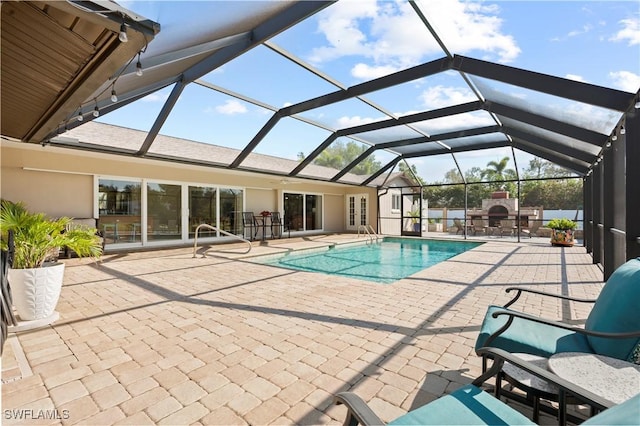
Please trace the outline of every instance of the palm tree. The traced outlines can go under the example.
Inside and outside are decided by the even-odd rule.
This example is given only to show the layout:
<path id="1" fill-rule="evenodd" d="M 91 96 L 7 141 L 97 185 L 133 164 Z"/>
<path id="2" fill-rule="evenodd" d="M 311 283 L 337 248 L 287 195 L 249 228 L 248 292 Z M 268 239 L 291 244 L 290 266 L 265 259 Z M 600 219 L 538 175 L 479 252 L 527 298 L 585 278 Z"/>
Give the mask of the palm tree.
<path id="1" fill-rule="evenodd" d="M 494 182 L 503 182 L 508 179 L 513 179 L 517 176 L 515 170 L 511 169 L 507 169 L 507 164 L 510 158 L 506 156 L 499 161 L 491 161 L 487 163 L 487 168 L 482 171 L 481 174 L 482 178 Z"/>

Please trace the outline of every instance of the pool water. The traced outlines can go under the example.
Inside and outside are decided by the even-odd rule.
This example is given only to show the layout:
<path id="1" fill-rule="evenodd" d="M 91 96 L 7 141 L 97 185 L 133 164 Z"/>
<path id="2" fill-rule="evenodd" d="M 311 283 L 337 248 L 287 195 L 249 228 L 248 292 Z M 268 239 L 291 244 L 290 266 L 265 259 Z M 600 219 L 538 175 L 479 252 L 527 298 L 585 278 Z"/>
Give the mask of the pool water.
<path id="1" fill-rule="evenodd" d="M 292 252 L 281 255 L 254 259 L 259 263 L 277 266 L 297 270 L 315 272 L 348 277 L 381 283 L 391 283 L 434 265 L 482 244 L 477 242 L 443 241 L 385 237 L 382 242 L 370 244 L 362 244 L 331 247 L 322 251 L 311 250 L 296 252 Z"/>

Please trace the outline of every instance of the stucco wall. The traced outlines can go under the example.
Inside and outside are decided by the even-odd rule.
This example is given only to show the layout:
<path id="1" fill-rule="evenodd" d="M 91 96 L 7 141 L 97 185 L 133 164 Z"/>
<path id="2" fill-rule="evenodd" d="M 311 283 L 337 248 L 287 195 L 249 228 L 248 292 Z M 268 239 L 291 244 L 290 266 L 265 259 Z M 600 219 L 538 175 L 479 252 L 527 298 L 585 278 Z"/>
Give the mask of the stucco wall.
<path id="1" fill-rule="evenodd" d="M 94 217 L 94 177 L 143 178 L 199 184 L 209 184 L 245 188 L 246 194 L 246 210 L 257 213 L 263 210 L 281 210 L 282 191 L 322 194 L 324 202 L 324 230 L 328 232 L 343 232 L 345 228 L 345 193 L 367 193 L 369 197 L 369 217 L 375 227 L 376 209 L 375 189 L 317 182 L 301 182 L 296 184 L 295 189 L 279 184 L 280 178 L 244 172 L 209 168 L 103 154 L 3 141 L 0 146 L 1 150 L 0 195 L 13 201 L 24 201 L 31 210 L 44 212 L 52 216 Z"/>

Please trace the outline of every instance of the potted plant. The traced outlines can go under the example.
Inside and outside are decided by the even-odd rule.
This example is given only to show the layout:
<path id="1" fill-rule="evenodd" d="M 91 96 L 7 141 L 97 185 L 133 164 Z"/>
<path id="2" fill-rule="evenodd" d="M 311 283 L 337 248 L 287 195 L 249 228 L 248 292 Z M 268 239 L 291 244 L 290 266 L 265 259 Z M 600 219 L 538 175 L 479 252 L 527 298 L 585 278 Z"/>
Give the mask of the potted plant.
<path id="1" fill-rule="evenodd" d="M 566 218 L 561 218 L 559 219 L 553 219 L 548 222 L 547 227 L 551 229 L 551 245 L 574 246 L 574 231 L 577 226 L 576 222 Z"/>
<path id="2" fill-rule="evenodd" d="M 6 250 L 8 231 L 13 230 L 15 248 L 13 264 L 7 273 L 16 310 L 21 320 L 37 320 L 47 318 L 53 314 L 60 295 L 65 264 L 56 260 L 61 248 L 67 247 L 75 252 L 79 257 L 88 256 L 96 258 L 102 254 L 101 242 L 95 228 L 81 227 L 67 228 L 72 219 L 67 217 L 56 219 L 49 219 L 42 213 L 30 213 L 23 204 L 2 200 L 0 207 L 0 231 L 2 248 Z"/>
<path id="3" fill-rule="evenodd" d="M 418 208 L 415 208 L 410 211 L 407 212 L 407 216 L 409 216 L 412 224 L 413 224 L 413 231 L 416 232 L 420 232 L 420 225 L 419 221 L 420 217 L 420 212 Z"/>

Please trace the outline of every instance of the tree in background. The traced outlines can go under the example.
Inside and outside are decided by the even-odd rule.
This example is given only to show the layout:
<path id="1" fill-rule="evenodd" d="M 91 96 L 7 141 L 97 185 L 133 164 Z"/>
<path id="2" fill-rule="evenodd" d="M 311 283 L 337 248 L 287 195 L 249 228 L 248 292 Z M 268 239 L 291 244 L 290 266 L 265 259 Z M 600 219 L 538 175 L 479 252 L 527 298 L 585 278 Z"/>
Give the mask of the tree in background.
<path id="1" fill-rule="evenodd" d="M 554 210 L 558 209 L 567 210 L 572 210 L 580 208 L 583 199 L 582 180 L 577 178 L 573 179 L 565 179 L 573 174 L 571 172 L 550 162 L 536 158 L 530 161 L 528 168 L 524 170 L 522 177 L 532 179 L 547 179 L 551 178 L 553 180 L 528 181 L 524 181 L 521 186 L 521 205 L 532 206 L 542 206 L 546 209 Z"/>
<path id="2" fill-rule="evenodd" d="M 491 161 L 487 163 L 487 167 L 481 172 L 481 177 L 494 183 L 489 186 L 493 191 L 502 190 L 512 193 L 516 190 L 515 185 L 511 182 L 504 182 L 507 180 L 517 179 L 517 174 L 515 170 L 506 168 L 510 159 L 507 155 L 499 161 Z"/>
<path id="3" fill-rule="evenodd" d="M 341 141 L 336 141 L 323 151 L 313 160 L 313 164 L 332 168 L 337 170 L 341 170 L 363 153 L 369 148 L 364 145 L 360 145 L 352 141 L 345 143 Z M 381 168 L 381 164 L 372 153 L 348 172 L 358 175 L 370 175 L 377 171 Z M 303 152 L 298 152 L 298 159 L 302 160 L 306 157 Z"/>
<path id="4" fill-rule="evenodd" d="M 422 178 L 419 175 L 416 167 L 414 163 L 409 167 L 408 168 L 405 162 L 406 161 L 401 161 L 398 163 L 399 171 L 399 172 L 403 173 L 406 175 L 417 178 L 420 185 L 426 185 L 426 181 Z M 410 169 L 411 171 L 408 170 Z"/>
<path id="5" fill-rule="evenodd" d="M 567 210 L 573 210 L 582 205 L 582 181 L 578 179 L 565 179 L 572 176 L 571 172 L 548 161 L 536 158 L 530 161 L 529 165 L 523 172 L 522 177 L 530 179 L 546 179 L 550 178 L 554 180 L 523 181 L 521 185 L 520 200 L 520 206 L 540 206 L 550 210 L 562 209 Z M 500 162 L 492 161 L 487 164 L 487 168 L 474 167 L 464 172 L 467 184 L 467 204 L 469 208 L 481 206 L 483 199 L 489 198 L 492 192 L 503 187 L 509 192 L 511 197 L 517 197 L 517 184 L 513 182 L 505 182 L 505 180 L 516 179 L 515 171 L 507 168 L 509 158 L 505 157 Z M 423 191 L 423 198 L 428 198 L 430 207 L 464 208 L 464 185 L 458 169 L 452 169 L 445 173 L 443 181 L 434 183 L 447 184 L 439 186 L 424 186 Z M 492 181 L 487 184 L 469 184 L 475 182 L 481 182 L 486 180 Z"/>

